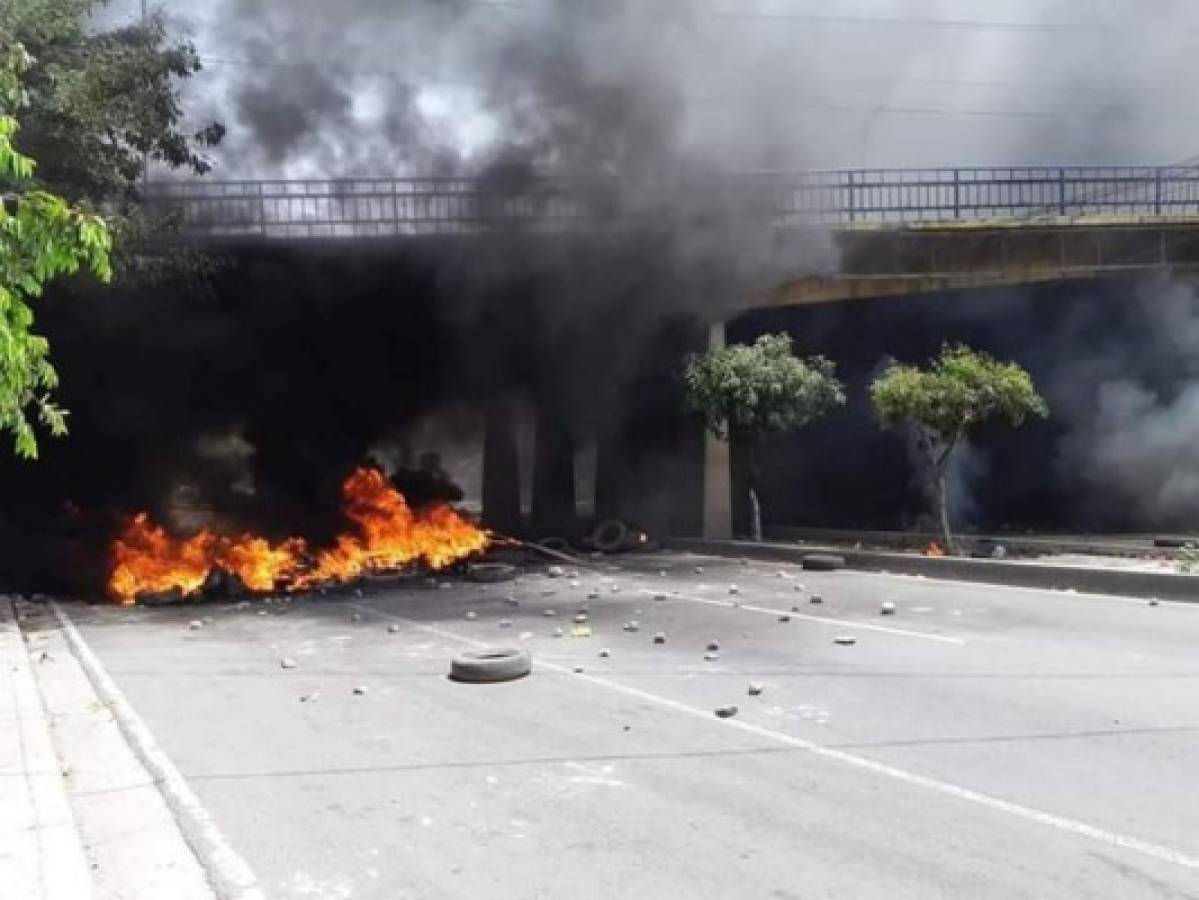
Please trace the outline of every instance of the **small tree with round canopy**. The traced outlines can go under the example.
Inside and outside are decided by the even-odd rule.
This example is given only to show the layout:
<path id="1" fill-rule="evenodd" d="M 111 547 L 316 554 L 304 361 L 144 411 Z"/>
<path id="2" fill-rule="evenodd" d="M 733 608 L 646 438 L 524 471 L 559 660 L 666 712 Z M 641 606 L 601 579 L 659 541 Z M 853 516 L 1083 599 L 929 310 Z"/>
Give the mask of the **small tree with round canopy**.
<path id="1" fill-rule="evenodd" d="M 685 400 L 689 408 L 702 416 L 706 428 L 718 438 L 735 442 L 747 456 L 748 492 L 751 514 L 751 537 L 761 541 L 761 506 L 758 494 L 757 446 L 765 435 L 794 431 L 846 401 L 832 362 L 818 356 L 803 360 L 793 355 L 791 338 L 784 333 L 763 335 L 752 344 L 716 348 L 688 357 L 684 371 Z"/>
<path id="2" fill-rule="evenodd" d="M 1014 362 L 1000 362 L 987 354 L 960 345 L 947 345 L 926 370 L 894 363 L 871 384 L 871 400 L 878 419 L 886 429 L 908 424 L 914 429 L 918 448 L 927 466 L 934 495 L 939 530 L 947 553 L 955 550 L 949 519 L 947 477 L 952 454 L 971 431 L 987 423 L 1004 422 L 1017 429 L 1030 417 L 1045 418 L 1049 409 L 1036 390 L 1030 374 Z"/>

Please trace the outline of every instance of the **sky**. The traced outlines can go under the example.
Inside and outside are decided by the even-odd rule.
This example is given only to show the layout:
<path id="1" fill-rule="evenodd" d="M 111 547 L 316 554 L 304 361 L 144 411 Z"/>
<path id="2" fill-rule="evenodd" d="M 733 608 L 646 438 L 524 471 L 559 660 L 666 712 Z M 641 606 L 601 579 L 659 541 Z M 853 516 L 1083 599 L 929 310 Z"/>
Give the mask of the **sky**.
<path id="1" fill-rule="evenodd" d="M 207 68 L 188 87 L 189 112 L 197 121 L 217 117 L 231 128 L 227 145 L 215 155 L 220 173 L 231 176 L 294 177 L 418 174 L 439 168 L 479 169 L 539 128 L 559 128 L 573 105 L 587 104 L 571 141 L 595 140 L 595 129 L 636 130 L 629 142 L 668 140 L 672 151 L 735 170 L 1092 163 L 1171 163 L 1199 156 L 1199 111 L 1188 102 L 1185 87 L 1199 79 L 1199 8 L 1182 0 L 785 0 L 350 0 L 150 0 L 199 50 Z M 552 153 L 539 158 L 552 167 L 626 162 L 614 149 L 605 161 Z M 137 16 L 138 0 L 112 0 L 102 18 L 118 22 Z M 634 105 L 638 113 L 625 119 L 602 103 Z"/>

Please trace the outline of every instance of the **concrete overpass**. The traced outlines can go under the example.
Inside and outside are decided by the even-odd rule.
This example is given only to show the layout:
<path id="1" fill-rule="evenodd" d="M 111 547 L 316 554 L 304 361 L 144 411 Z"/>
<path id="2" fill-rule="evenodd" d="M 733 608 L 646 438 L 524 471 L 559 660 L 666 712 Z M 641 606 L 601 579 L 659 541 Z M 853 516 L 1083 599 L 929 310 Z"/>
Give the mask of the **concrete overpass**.
<path id="1" fill-rule="evenodd" d="M 1031 283 L 1199 266 L 1199 166 L 1053 166 L 1041 167 L 840 170 L 735 174 L 691 182 L 628 185 L 609 180 L 552 178 L 522 181 L 451 178 L 159 182 L 146 186 L 145 201 L 153 210 L 177 219 L 185 236 L 202 240 L 388 238 L 512 231 L 547 233 L 616 225 L 670 212 L 687 203 L 699 210 L 766 218 L 783 226 L 831 229 L 841 254 L 837 274 L 800 274 L 773 291 L 748 299 L 752 305 L 791 305 Z"/>

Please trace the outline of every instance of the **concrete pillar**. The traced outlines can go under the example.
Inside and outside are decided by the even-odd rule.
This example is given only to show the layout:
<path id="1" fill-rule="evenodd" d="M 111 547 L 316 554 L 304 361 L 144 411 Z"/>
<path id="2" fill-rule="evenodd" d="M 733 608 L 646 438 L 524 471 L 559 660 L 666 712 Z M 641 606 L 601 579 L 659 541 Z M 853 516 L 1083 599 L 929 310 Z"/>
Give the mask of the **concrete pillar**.
<path id="1" fill-rule="evenodd" d="M 726 540 L 732 537 L 732 501 L 730 445 L 706 432 L 705 438 L 704 467 L 703 538 L 715 540 Z M 708 347 L 717 350 L 725 346 L 725 326 L 723 321 L 710 325 Z"/>
<path id="2" fill-rule="evenodd" d="M 573 535 L 577 528 L 575 495 L 574 446 L 573 437 L 559 415 L 549 408 L 539 407 L 536 412 L 532 508 L 531 512 L 532 526 L 537 537 Z"/>
<path id="3" fill-rule="evenodd" d="M 509 403 L 495 402 L 488 408 L 486 416 L 482 486 L 483 519 L 486 526 L 504 534 L 518 534 L 522 528 L 520 458 L 515 432 L 515 423 Z"/>

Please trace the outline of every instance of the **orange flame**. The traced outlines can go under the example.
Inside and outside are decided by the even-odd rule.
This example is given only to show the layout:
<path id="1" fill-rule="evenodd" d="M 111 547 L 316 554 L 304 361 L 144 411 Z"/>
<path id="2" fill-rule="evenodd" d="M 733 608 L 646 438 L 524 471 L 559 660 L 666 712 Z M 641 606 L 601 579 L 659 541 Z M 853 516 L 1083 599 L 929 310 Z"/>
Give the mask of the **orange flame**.
<path id="1" fill-rule="evenodd" d="M 945 550 L 935 541 L 930 541 L 923 554 L 927 557 L 941 557 L 945 556 Z"/>
<path id="2" fill-rule="evenodd" d="M 186 596 L 200 590 L 212 569 L 219 568 L 236 575 L 253 591 L 296 590 L 324 583 L 349 580 L 373 570 L 398 568 L 420 561 L 437 570 L 488 547 L 490 536 L 443 503 L 415 513 L 382 472 L 374 469 L 358 469 L 342 485 L 345 514 L 355 526 L 354 532 L 339 535 L 333 548 L 318 552 L 314 561 L 303 538 L 291 538 L 276 544 L 257 536 L 224 537 L 205 530 L 188 539 L 175 539 L 143 513 L 134 516 L 112 547 L 113 566 L 108 583 L 109 594 L 124 603 L 133 603 L 139 594 L 181 589 Z"/>

